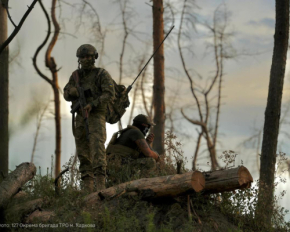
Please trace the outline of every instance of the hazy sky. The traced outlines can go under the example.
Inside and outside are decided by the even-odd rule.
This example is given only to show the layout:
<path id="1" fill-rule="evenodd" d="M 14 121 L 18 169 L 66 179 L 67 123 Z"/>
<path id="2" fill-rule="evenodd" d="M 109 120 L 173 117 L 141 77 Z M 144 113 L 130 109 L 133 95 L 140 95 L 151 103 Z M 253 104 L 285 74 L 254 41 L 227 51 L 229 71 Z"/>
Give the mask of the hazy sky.
<path id="1" fill-rule="evenodd" d="M 233 60 L 226 60 L 224 69 L 225 75 L 222 89 L 223 93 L 219 137 L 221 144 L 218 150 L 218 155 L 224 150 L 233 150 L 239 153 L 235 165 L 241 164 L 241 160 L 253 175 L 257 179 L 255 149 L 241 149 L 238 145 L 253 134 L 253 127 L 260 129 L 263 125 L 273 48 L 273 40 L 275 21 L 275 1 L 265 0 L 227 0 L 223 1 L 211 0 L 198 1 L 194 13 L 197 19 L 196 29 L 189 28 L 190 40 L 184 43 L 190 46 L 195 55 L 186 54 L 186 62 L 189 68 L 201 74 L 205 80 L 213 75 L 215 70 L 213 55 L 206 47 L 211 41 L 210 33 L 203 24 L 207 23 L 212 24 L 213 14 L 217 7 L 225 8 L 229 11 L 228 32 L 233 32 L 231 43 L 240 56 Z M 10 53 L 20 50 L 20 55 L 17 60 L 20 66 L 14 62 L 10 70 L 10 124 L 13 131 L 10 140 L 10 169 L 14 169 L 15 165 L 30 159 L 36 126 L 36 116 L 25 126 L 21 126 L 20 121 L 27 108 L 34 104 L 36 99 L 45 103 L 53 98 L 51 87 L 37 75 L 32 65 L 32 58 L 36 49 L 44 39 L 47 29 L 47 23 L 38 3 L 28 17 L 19 33 L 10 45 Z M 62 1 L 57 14 L 61 22 L 62 33 L 52 53 L 60 70 L 59 75 L 59 82 L 61 89 L 65 86 L 71 73 L 77 68 L 76 50 L 82 43 L 91 43 L 99 48 L 99 44 L 95 37 L 89 33 L 93 21 L 87 18 L 88 14 L 83 16 L 83 23 L 76 32 L 76 25 L 79 21 L 79 7 L 73 8 L 68 4 L 81 3 L 81 1 L 71 0 L 66 3 Z M 125 53 L 125 63 L 124 84 L 128 85 L 138 73 L 136 56 L 144 54 L 149 58 L 152 52 L 151 40 L 152 34 L 152 13 L 149 1 L 131 1 L 129 7 L 133 9 L 132 17 L 128 22 L 128 26 L 136 31 L 135 36 L 129 34 L 127 47 Z M 105 67 L 117 82 L 119 77 L 118 64 L 123 36 L 120 11 L 119 5 L 107 0 L 91 1 L 100 16 L 102 30 L 107 29 L 105 44 L 105 54 L 102 58 Z M 190 93 L 189 83 L 182 69 L 177 47 L 177 34 L 180 21 L 180 14 L 175 14 L 175 28 L 169 38 L 165 43 L 166 86 L 167 102 L 175 90 L 179 89 L 179 94 L 176 100 L 176 118 L 182 118 L 179 108 L 193 106 L 194 102 Z M 43 170 L 50 166 L 51 155 L 54 154 L 54 120 L 52 115 L 48 113 L 40 132 L 40 137 L 35 155 L 35 165 L 41 165 Z M 62 164 L 68 161 L 70 156 L 74 154 L 75 147 L 71 129 L 70 103 L 66 102 L 62 99 L 61 105 L 62 119 Z M 196 127 L 183 120 L 179 120 L 175 123 L 179 130 L 191 135 L 187 139 L 180 137 L 184 143 L 184 151 L 189 160 L 193 153 L 195 146 Z M 9 1 L 11 7 L 10 12 L 15 23 L 19 22 L 31 0 Z M 289 84 L 289 61 L 287 66 L 283 96 L 283 103 L 290 99 Z M 50 74 L 44 66 L 44 51 L 38 56 L 38 65 L 50 78 Z M 117 131 L 117 125 L 107 125 L 107 137 L 109 140 L 113 132 Z M 176 11 L 182 7 L 181 1 L 170 0 Z M 289 145 L 282 145 L 281 150 L 289 155 Z M 200 167 L 206 168 L 205 159 L 199 160 Z M 123 124 L 127 124 L 129 112 L 124 115 Z M 44 0 L 46 6 L 50 11 L 50 1 Z M 171 25 L 171 20 L 167 20 L 166 32 Z M 185 111 L 194 119 L 195 115 L 192 111 Z M 289 139 L 281 137 L 285 144 L 289 144 Z M 9 32 L 13 31 L 13 25 L 9 23 Z M 145 112 L 135 111 L 134 115 Z M 289 191 L 284 200 L 290 197 Z M 168 5 L 165 12 L 170 12 Z M 153 70 L 150 65 L 149 74 Z M 288 130 L 284 124 L 283 129 Z"/>

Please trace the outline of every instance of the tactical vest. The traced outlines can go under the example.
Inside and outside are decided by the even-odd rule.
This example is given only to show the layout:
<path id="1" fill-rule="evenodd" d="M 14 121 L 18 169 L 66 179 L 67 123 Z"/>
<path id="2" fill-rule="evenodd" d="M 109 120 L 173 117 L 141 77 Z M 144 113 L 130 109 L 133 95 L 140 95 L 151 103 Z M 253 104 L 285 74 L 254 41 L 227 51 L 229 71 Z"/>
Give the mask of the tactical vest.
<path id="1" fill-rule="evenodd" d="M 96 99 L 102 95 L 102 91 L 101 86 L 100 79 L 102 72 L 105 69 L 99 68 L 94 68 L 90 73 L 85 76 L 83 76 L 79 79 L 75 78 L 74 81 L 80 85 L 84 90 L 85 97 L 87 103 L 91 102 Z M 107 110 L 107 104 L 101 104 L 94 108 L 93 108 L 91 113 L 96 112 L 106 114 Z M 79 109 L 78 113 L 81 114 L 81 110 Z M 74 104 L 78 101 L 74 101 L 73 104 Z"/>
<path id="2" fill-rule="evenodd" d="M 117 144 L 115 144 L 119 136 L 120 136 L 126 131 L 131 129 L 135 129 L 139 130 L 137 127 L 128 125 L 127 128 L 121 130 L 113 134 L 113 135 L 107 147 L 106 152 L 107 155 L 118 155 L 124 158 L 129 158 L 136 159 L 140 156 L 139 155 L 140 152 L 136 150 L 123 145 Z"/>
<path id="3" fill-rule="evenodd" d="M 106 114 L 106 122 L 111 124 L 115 124 L 119 121 L 126 111 L 126 109 L 130 104 L 129 98 L 126 92 L 126 87 L 123 85 L 119 85 L 112 79 L 114 87 L 115 93 L 115 100 L 105 105 L 101 105 L 96 108 L 98 109 L 93 109 L 93 112 L 100 112 Z M 92 100 L 96 99 L 101 96 L 102 92 L 100 81 L 100 78 L 104 69 L 100 68 L 92 69 L 92 72 L 83 78 L 74 81 L 79 83 L 84 89 L 87 103 L 92 101 Z"/>

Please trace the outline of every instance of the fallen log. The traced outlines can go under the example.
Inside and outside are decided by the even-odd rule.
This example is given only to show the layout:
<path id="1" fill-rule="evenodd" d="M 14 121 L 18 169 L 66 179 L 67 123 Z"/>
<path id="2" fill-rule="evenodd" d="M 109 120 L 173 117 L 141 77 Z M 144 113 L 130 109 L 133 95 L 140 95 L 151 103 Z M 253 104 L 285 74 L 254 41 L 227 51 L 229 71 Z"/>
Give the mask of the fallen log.
<path id="1" fill-rule="evenodd" d="M 139 195 L 143 199 L 151 199 L 161 197 L 174 197 L 178 196 L 202 191 L 205 185 L 205 181 L 204 177 L 202 173 L 198 171 L 189 172 L 188 173 L 165 176 L 150 178 L 145 178 L 132 181 L 120 184 L 89 195 L 85 198 L 85 202 L 89 205 L 96 204 L 98 201 L 106 199 L 107 200 L 117 197 L 124 194 L 135 195 Z"/>
<path id="2" fill-rule="evenodd" d="M 25 196 L 26 198 L 28 194 L 27 193 L 23 191 L 19 191 L 16 195 L 13 196 L 13 200 L 17 200 L 17 202 L 20 198 L 20 200 L 25 198 Z"/>
<path id="3" fill-rule="evenodd" d="M 206 194 L 219 193 L 227 191 L 232 191 L 237 189 L 241 189 L 248 188 L 250 187 L 252 182 L 253 182 L 253 179 L 250 173 L 247 168 L 243 166 L 238 166 L 240 167 L 230 169 L 222 170 L 218 170 L 210 172 L 204 172 L 205 182 L 204 194 Z"/>
<path id="4" fill-rule="evenodd" d="M 57 215 L 52 211 L 43 211 L 37 210 L 35 211 L 26 218 L 25 223 L 29 223 L 40 222 L 44 223 L 48 221 L 53 217 Z"/>
<path id="5" fill-rule="evenodd" d="M 0 187 L 0 208 L 2 208 L 6 206 L 9 201 L 10 198 L 13 197 L 26 182 L 33 178 L 36 173 L 36 168 L 34 164 L 32 163 L 22 163 L 12 172 L 1 182 Z"/>
<path id="6" fill-rule="evenodd" d="M 5 212 L 5 213 L 7 217 L 11 217 L 11 215 L 17 215 L 21 217 L 21 218 L 25 216 L 30 214 L 36 210 L 40 209 L 44 203 L 44 200 L 41 198 L 37 199 L 36 199 L 19 204 L 16 205 L 8 208 Z"/>

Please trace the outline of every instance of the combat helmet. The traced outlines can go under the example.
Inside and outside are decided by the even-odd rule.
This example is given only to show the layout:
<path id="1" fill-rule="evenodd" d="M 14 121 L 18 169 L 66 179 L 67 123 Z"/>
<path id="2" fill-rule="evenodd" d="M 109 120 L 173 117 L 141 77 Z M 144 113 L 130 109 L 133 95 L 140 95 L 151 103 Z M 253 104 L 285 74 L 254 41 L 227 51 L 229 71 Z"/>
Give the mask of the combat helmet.
<path id="1" fill-rule="evenodd" d="M 89 44 L 84 44 L 80 46 L 77 50 L 76 55 L 78 58 L 83 57 L 87 55 L 90 55 L 95 57 L 96 60 L 98 57 L 98 53 L 95 47 Z"/>
<path id="2" fill-rule="evenodd" d="M 155 125 L 150 119 L 148 116 L 141 114 L 137 115 L 133 120 L 133 122 L 143 123 L 148 125 L 153 126 Z"/>

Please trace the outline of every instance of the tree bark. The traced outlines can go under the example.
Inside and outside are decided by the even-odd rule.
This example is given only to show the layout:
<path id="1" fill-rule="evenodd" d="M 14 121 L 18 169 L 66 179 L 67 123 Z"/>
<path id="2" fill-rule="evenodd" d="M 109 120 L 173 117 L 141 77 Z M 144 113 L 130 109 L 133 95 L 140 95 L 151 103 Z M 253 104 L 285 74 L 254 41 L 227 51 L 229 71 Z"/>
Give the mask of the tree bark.
<path id="1" fill-rule="evenodd" d="M 164 140 L 165 118 L 165 103 L 164 99 L 165 95 L 164 74 L 164 48 L 163 43 L 154 57 L 154 80 L 153 93 L 154 117 L 154 121 L 156 125 L 153 129 L 155 136 L 153 147 L 160 155 L 164 155 Z M 164 37 L 163 11 L 163 0 L 153 0 L 153 50 L 155 51 L 162 41 Z"/>
<path id="2" fill-rule="evenodd" d="M 9 90 L 9 74 L 8 76 L 9 62 L 8 60 L 9 56 L 9 51 L 8 46 L 6 46 L 0 56 L 0 113 L 0 161 L 1 159 L 0 166 L 0 183 L 3 175 L 7 177 L 8 173 L 9 146 L 8 122 L 9 110 L 8 100 Z M 0 46 L 7 40 L 7 32 L 8 28 L 7 25 L 7 14 L 6 10 L 0 2 Z"/>
<path id="3" fill-rule="evenodd" d="M 101 191 L 93 193 L 87 196 L 84 201 L 89 205 L 96 204 L 98 201 L 106 199 L 107 200 L 120 196 L 124 194 L 132 194 L 138 195 L 143 199 L 152 199 L 162 197 L 175 197 L 180 195 L 184 195 L 196 192 L 199 192 L 203 190 L 205 185 L 205 181 L 204 177 L 202 173 L 198 171 L 194 171 L 183 174 L 179 174 L 167 176 L 158 177 L 150 178 L 145 178 L 133 181 L 120 184 Z"/>
<path id="4" fill-rule="evenodd" d="M 55 14 L 56 4 L 56 0 L 52 0 L 51 15 L 52 20 L 54 27 L 54 33 L 50 43 L 46 51 L 45 58 L 45 65 L 50 71 L 52 75 L 52 79 L 49 78 L 42 73 L 38 67 L 36 63 L 38 54 L 43 47 L 44 47 L 48 40 L 51 30 L 50 21 L 48 13 L 43 5 L 41 0 L 38 1 L 44 13 L 47 20 L 48 26 L 48 31 L 46 37 L 44 41 L 37 49 L 33 58 L 33 64 L 38 74 L 46 81 L 50 84 L 53 90 L 54 96 L 55 121 L 55 157 L 56 155 L 55 164 L 55 178 L 60 173 L 61 167 L 61 114 L 59 92 L 58 75 L 58 71 L 57 66 L 54 59 L 51 55 L 53 49 L 57 41 L 60 30 L 60 27 L 57 21 Z"/>
<path id="5" fill-rule="evenodd" d="M 219 193 L 227 191 L 232 191 L 236 189 L 241 189 L 248 188 L 250 187 L 252 182 L 253 182 L 253 179 L 250 173 L 246 167 L 242 166 L 239 167 L 225 170 L 219 170 L 211 172 L 206 172 L 204 173 L 205 179 L 205 184 L 204 193 L 202 194 L 206 194 Z"/>
<path id="6" fill-rule="evenodd" d="M 36 168 L 34 164 L 32 163 L 22 163 L 11 173 L 9 174 L 7 178 L 4 179 L 0 185 L 0 197 L 1 195 L 0 202 L 0 208 L 1 208 L 5 207 L 11 197 L 15 195 L 24 184 L 28 181 L 33 178 L 36 173 Z"/>
<path id="7" fill-rule="evenodd" d="M 50 218 L 56 216 L 55 212 L 51 211 L 43 211 L 37 210 L 35 211 L 31 214 L 29 215 L 25 221 L 25 223 L 26 223 L 30 224 L 28 223 L 40 222 L 44 223 L 48 221 L 49 221 Z"/>
<path id="8" fill-rule="evenodd" d="M 37 199 L 35 199 L 30 201 L 15 205 L 15 206 L 8 208 L 5 212 L 5 214 L 8 218 L 14 215 L 18 215 L 22 217 L 21 218 L 25 216 L 26 215 L 30 214 L 36 210 L 42 207 L 44 200 L 41 198 Z"/>
<path id="9" fill-rule="evenodd" d="M 265 117 L 263 137 L 262 147 L 261 162 L 260 174 L 259 191 L 257 208 L 256 212 L 257 220 L 261 221 L 261 224 L 267 227 L 271 225 L 271 218 L 273 214 L 273 202 L 275 170 L 276 159 L 277 141 L 278 137 L 282 95 L 288 47 L 289 29 L 289 0 L 276 0 L 276 20 L 274 40 L 274 48 L 272 60 L 272 64 L 270 74 L 270 79 Z"/>
<path id="10" fill-rule="evenodd" d="M 60 27 L 57 21 L 55 14 L 56 4 L 56 0 L 52 0 L 51 15 L 52 20 L 54 27 L 54 34 L 46 52 L 46 65 L 50 70 L 52 74 L 52 86 L 54 94 L 55 116 L 55 139 L 56 143 L 55 152 L 56 157 L 55 164 L 55 177 L 57 177 L 60 172 L 61 168 L 61 118 L 60 103 L 59 92 L 58 77 L 58 73 L 57 66 L 53 57 L 51 57 L 51 53 L 57 41 L 60 30 Z"/>

